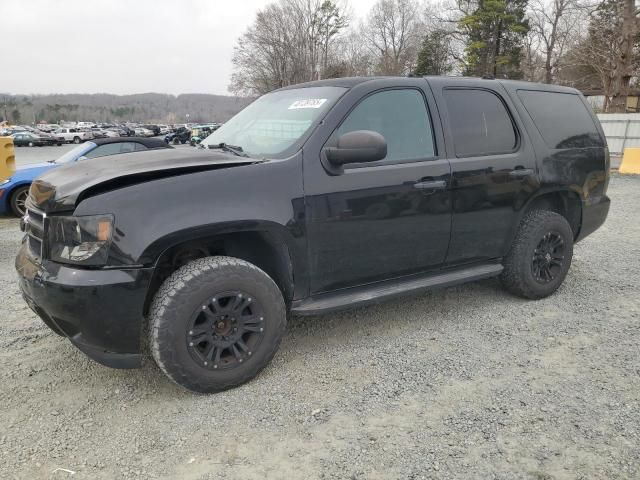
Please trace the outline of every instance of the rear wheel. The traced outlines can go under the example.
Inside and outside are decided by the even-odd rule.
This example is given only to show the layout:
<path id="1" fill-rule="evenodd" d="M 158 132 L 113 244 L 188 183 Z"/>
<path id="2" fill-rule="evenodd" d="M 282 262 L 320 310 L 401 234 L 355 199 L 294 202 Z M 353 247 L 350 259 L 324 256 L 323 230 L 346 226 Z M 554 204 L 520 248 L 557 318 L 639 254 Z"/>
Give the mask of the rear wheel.
<path id="1" fill-rule="evenodd" d="M 29 186 L 23 186 L 18 188 L 12 193 L 10 201 L 10 205 L 12 210 L 15 215 L 21 217 L 25 215 L 26 211 L 26 201 L 28 197 Z"/>
<path id="2" fill-rule="evenodd" d="M 77 136 L 73 138 L 73 142 L 74 144 L 78 144 L 82 142 L 81 141 L 80 137 L 77 137 Z"/>
<path id="3" fill-rule="evenodd" d="M 33 147 L 34 146 L 34 142 L 30 141 L 28 144 L 29 147 Z"/>
<path id="4" fill-rule="evenodd" d="M 256 376 L 272 359 L 280 343 L 286 327 L 286 311 L 283 297 L 278 287 L 268 275 L 257 267 L 245 261 L 229 257 L 207 257 L 192 261 L 175 272 L 164 282 L 155 296 L 150 309 L 150 346 L 155 361 L 170 379 L 189 390 L 206 393 L 216 392 L 241 385 Z"/>
<path id="5" fill-rule="evenodd" d="M 565 279 L 571 264 L 573 249 L 573 232 L 565 217 L 554 212 L 541 210 L 534 210 L 527 213 L 520 226 L 510 251 L 504 261 L 504 269 L 501 275 L 501 282 L 507 290 L 521 297 L 532 299 L 544 298 L 556 291 Z"/>

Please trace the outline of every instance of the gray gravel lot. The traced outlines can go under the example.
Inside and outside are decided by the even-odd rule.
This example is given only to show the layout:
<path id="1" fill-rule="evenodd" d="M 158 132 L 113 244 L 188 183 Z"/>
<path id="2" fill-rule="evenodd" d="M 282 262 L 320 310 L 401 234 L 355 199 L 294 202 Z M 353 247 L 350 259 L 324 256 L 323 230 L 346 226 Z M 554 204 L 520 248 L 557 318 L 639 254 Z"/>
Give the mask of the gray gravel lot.
<path id="1" fill-rule="evenodd" d="M 213 396 L 193 395 L 170 383 L 149 360 L 141 370 L 119 371 L 99 366 L 47 329 L 20 299 L 12 264 L 21 237 L 16 219 L 0 219 L 0 289 L 2 296 L 0 342 L 0 478 L 107 479 L 115 478 L 372 479 L 392 478 L 585 479 L 640 479 L 640 177 L 613 176 L 610 187 L 613 207 L 605 226 L 576 247 L 573 266 L 563 287 L 550 298 L 532 303 L 508 295 L 492 280 L 437 291 L 415 298 L 314 318 L 292 318 L 278 356 L 262 374 L 244 387 Z"/>

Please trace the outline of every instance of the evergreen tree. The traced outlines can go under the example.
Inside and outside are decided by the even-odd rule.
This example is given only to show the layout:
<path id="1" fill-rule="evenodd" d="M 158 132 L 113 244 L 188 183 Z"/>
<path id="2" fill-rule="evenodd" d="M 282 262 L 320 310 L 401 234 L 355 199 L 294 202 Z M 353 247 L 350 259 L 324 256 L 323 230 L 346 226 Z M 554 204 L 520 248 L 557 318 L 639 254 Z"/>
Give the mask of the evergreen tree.
<path id="1" fill-rule="evenodd" d="M 521 78 L 522 74 L 520 67 L 521 50 L 524 38 L 529 29 L 528 21 L 525 16 L 528 0 L 479 0 L 473 6 L 470 12 L 460 20 L 460 27 L 467 34 L 466 59 L 466 75 L 480 76 L 489 75 L 497 77 Z"/>
<path id="2" fill-rule="evenodd" d="M 453 69 L 453 60 L 450 35 L 444 30 L 440 29 L 436 29 L 425 36 L 418 54 L 417 65 L 414 73 L 419 76 L 426 75 L 448 75 Z"/>

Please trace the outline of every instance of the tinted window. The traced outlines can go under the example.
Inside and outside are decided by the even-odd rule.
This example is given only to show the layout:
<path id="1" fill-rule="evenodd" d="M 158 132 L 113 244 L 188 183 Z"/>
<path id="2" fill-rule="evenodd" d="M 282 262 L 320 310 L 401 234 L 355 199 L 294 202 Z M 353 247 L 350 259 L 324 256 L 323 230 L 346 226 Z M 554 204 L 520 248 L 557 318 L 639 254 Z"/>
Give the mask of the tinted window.
<path id="1" fill-rule="evenodd" d="M 549 147 L 558 149 L 569 148 L 600 147 L 604 146 L 602 139 L 589 112 L 578 95 L 565 93 L 519 90 L 518 95 L 546 143 Z"/>
<path id="2" fill-rule="evenodd" d="M 383 135 L 387 143 L 388 149 L 385 161 L 393 161 L 430 158 L 435 156 L 434 142 L 430 120 L 423 96 L 419 91 L 411 89 L 385 91 L 371 95 L 358 104 L 332 136 L 334 141 L 342 134 L 359 130 L 370 130 L 375 131 Z"/>
<path id="3" fill-rule="evenodd" d="M 123 142 L 119 144 L 120 146 L 120 153 L 126 153 L 133 152 L 139 144 L 135 142 Z"/>
<path id="4" fill-rule="evenodd" d="M 450 118 L 450 126 L 454 140 L 455 152 L 457 157 L 495 154 L 511 152 L 515 149 L 517 140 L 513 124 L 505 106 L 497 95 L 486 90 L 472 89 L 445 89 L 444 95 Z"/>
<path id="5" fill-rule="evenodd" d="M 135 144 L 134 142 L 134 147 L 135 151 L 138 151 L 147 150 L 147 148 L 145 145 L 136 142 Z"/>
<path id="6" fill-rule="evenodd" d="M 112 155 L 121 153 L 121 143 L 111 143 L 109 144 L 101 145 L 87 153 L 84 155 L 88 158 L 94 158 L 104 156 Z"/>

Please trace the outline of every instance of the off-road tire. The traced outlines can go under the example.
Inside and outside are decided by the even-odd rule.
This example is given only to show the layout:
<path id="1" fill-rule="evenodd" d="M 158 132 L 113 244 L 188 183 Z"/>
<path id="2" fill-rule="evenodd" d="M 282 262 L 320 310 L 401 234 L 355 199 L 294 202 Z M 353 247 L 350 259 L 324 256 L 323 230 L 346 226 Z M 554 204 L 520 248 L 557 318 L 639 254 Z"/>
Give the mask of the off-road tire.
<path id="1" fill-rule="evenodd" d="M 251 263 L 232 257 L 219 256 L 196 259 L 176 271 L 161 285 L 152 302 L 149 313 L 149 344 L 152 355 L 159 368 L 172 380 L 185 388 L 196 392 L 211 393 L 239 386 L 256 376 L 270 361 L 276 353 L 286 328 L 286 308 L 282 294 L 275 282 L 263 271 Z M 202 305 L 219 292 L 237 289 L 250 293 L 261 306 L 264 313 L 264 333 L 257 348 L 245 362 L 230 369 L 212 370 L 195 361 L 189 350 L 187 337 L 192 316 Z"/>
<path id="2" fill-rule="evenodd" d="M 514 294 L 529 299 L 540 299 L 548 296 L 555 292 L 565 279 L 571 264 L 573 249 L 573 232 L 567 220 L 561 215 L 552 211 L 540 210 L 533 210 L 525 214 L 509 252 L 503 261 L 504 269 L 500 277 L 501 282 L 505 289 Z M 563 261 L 558 273 L 553 279 L 543 283 L 536 279 L 532 265 L 534 255 L 539 243 L 548 232 L 558 235 L 564 241 Z"/>

